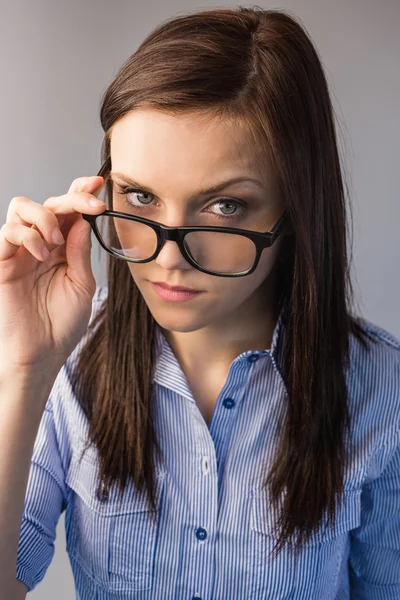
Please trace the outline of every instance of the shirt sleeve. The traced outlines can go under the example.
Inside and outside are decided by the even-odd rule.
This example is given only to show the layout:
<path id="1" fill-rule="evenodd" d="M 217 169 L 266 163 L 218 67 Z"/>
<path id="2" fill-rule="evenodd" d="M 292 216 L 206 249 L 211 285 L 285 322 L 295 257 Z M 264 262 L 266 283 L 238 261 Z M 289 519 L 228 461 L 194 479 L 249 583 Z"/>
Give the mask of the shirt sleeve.
<path id="1" fill-rule="evenodd" d="M 373 454 L 369 467 L 369 475 L 370 481 L 364 485 L 361 496 L 361 525 L 351 533 L 351 546 L 349 560 L 349 570 L 351 593 L 352 600 L 398 600 L 400 596 L 400 422 L 395 434 Z"/>
<path id="2" fill-rule="evenodd" d="M 31 592 L 43 578 L 54 555 L 54 543 L 56 536 L 56 527 L 61 513 L 65 510 L 66 502 L 66 490 L 64 473 L 55 430 L 52 406 L 52 391 L 46 404 L 39 427 L 33 450 L 22 517 L 16 565 L 16 578 L 26 584 Z"/>
<path id="3" fill-rule="evenodd" d="M 68 427 L 63 416 L 63 400 L 66 388 L 64 386 L 67 362 L 71 369 L 81 348 L 86 342 L 86 332 L 58 374 L 45 406 L 33 450 L 22 517 L 16 565 L 16 577 L 28 586 L 29 591 L 33 590 L 43 579 L 54 555 L 54 545 L 58 521 L 67 504 L 67 487 L 65 483 L 65 470 L 69 460 L 70 452 Z M 108 287 L 97 285 L 92 304 L 92 312 L 89 321 L 89 325 L 96 315 L 108 293 Z"/>

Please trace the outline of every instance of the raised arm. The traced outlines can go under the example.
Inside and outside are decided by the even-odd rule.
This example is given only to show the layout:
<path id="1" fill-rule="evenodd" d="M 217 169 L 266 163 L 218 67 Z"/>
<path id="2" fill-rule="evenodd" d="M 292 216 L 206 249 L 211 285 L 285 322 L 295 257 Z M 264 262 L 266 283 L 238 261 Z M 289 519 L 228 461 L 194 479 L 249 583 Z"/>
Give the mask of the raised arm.
<path id="1" fill-rule="evenodd" d="M 21 378 L 17 374 L 10 372 L 0 377 L 0 600 L 6 600 L 24 598 L 28 587 L 16 580 L 16 562 L 22 515 L 33 449 L 38 430 L 46 402 L 54 382 L 53 377 L 47 378 L 43 375 L 31 379 Z"/>

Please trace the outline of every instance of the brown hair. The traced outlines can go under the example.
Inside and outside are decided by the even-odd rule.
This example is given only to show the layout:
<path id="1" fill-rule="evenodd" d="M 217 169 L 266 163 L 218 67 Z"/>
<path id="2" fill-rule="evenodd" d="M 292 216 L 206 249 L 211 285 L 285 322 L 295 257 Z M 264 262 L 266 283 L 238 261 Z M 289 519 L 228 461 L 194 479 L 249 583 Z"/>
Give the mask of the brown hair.
<path id="1" fill-rule="evenodd" d="M 320 60 L 306 31 L 293 17 L 283 11 L 240 7 L 205 10 L 172 18 L 155 28 L 123 65 L 103 96 L 100 118 L 105 134 L 102 152 L 103 161 L 110 160 L 110 135 L 114 124 L 125 114 L 137 108 L 151 108 L 177 115 L 192 111 L 205 117 L 238 120 L 246 124 L 255 141 L 269 149 L 279 180 L 292 230 L 284 239 L 279 258 L 279 299 L 287 303 L 283 375 L 288 393 L 287 411 L 280 435 L 274 464 L 264 481 L 270 488 L 272 501 L 276 504 L 282 491 L 286 492 L 279 521 L 278 551 L 297 532 L 296 549 L 307 540 L 327 510 L 331 524 L 335 518 L 335 498 L 343 493 L 343 477 L 346 460 L 344 432 L 351 429 L 344 372 L 349 360 L 349 337 L 352 333 L 366 346 L 365 334 L 349 308 L 354 301 L 347 255 L 347 224 L 344 188 L 337 146 L 332 104 Z M 155 510 L 155 454 L 161 455 L 153 427 L 151 398 L 153 359 L 154 320 L 124 261 L 108 256 L 108 296 L 89 328 L 91 335 L 81 350 L 72 383 L 89 423 L 89 440 L 97 447 L 100 467 L 99 477 L 104 489 L 117 482 L 121 495 L 130 477 L 138 491 L 146 490 L 150 507 Z M 112 183 L 109 179 L 105 187 L 108 206 L 112 208 Z"/>

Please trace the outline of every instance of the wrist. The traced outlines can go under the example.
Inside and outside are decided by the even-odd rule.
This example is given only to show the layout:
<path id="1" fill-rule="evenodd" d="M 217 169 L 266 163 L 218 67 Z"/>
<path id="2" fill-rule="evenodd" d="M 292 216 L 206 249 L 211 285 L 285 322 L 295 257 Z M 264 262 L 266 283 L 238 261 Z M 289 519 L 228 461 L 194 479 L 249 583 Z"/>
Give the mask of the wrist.
<path id="1" fill-rule="evenodd" d="M 7 368 L 4 364 L 0 370 L 0 398 L 2 389 L 6 389 L 21 390 L 21 392 L 32 393 L 30 392 L 41 393 L 50 393 L 59 370 L 55 368 L 47 368 L 46 371 L 39 369 L 31 368 L 22 368 L 14 365 Z"/>

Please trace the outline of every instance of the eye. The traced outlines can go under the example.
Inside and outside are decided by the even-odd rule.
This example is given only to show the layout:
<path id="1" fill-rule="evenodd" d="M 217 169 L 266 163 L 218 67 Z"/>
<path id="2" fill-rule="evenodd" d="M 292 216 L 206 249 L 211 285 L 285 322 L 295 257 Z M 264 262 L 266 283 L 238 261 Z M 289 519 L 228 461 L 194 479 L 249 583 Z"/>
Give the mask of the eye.
<path id="1" fill-rule="evenodd" d="M 152 194 L 151 194 L 140 189 L 136 189 L 127 187 L 125 188 L 121 188 L 121 192 L 118 193 L 125 197 L 125 202 L 130 206 L 136 207 L 147 206 L 152 202 L 153 198 Z M 143 200 L 137 199 L 136 203 L 132 198 L 133 195 L 148 197 Z"/>
<path id="2" fill-rule="evenodd" d="M 219 200 L 210 205 L 210 207 L 216 207 L 222 212 L 218 213 L 214 213 L 217 218 L 224 218 L 241 217 L 245 214 L 246 205 L 242 202 L 237 201 L 232 199 L 219 199 Z"/>
<path id="3" fill-rule="evenodd" d="M 221 198 L 212 203 L 205 211 L 212 214 L 218 219 L 229 219 L 240 218 L 244 216 L 247 208 L 247 204 L 239 200 L 228 198 Z M 121 192 L 116 192 L 124 197 L 124 203 L 130 208 L 145 209 L 153 203 L 154 196 L 150 193 L 138 188 L 126 187 L 121 187 Z M 221 212 L 215 212 L 209 209 L 212 207 L 217 207 Z M 136 203 L 134 198 L 136 194 Z"/>

